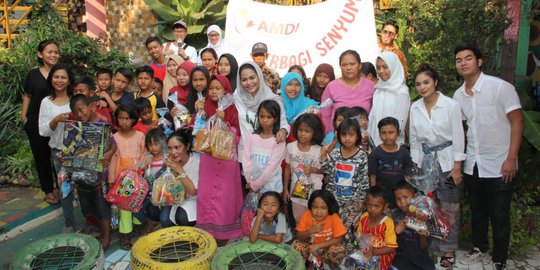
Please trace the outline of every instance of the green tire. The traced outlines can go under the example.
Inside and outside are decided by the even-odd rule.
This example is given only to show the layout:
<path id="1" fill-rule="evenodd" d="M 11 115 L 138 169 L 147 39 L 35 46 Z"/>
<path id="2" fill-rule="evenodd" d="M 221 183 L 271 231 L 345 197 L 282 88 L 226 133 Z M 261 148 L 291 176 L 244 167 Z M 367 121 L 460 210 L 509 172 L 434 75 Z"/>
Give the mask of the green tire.
<path id="1" fill-rule="evenodd" d="M 254 244 L 246 241 L 237 242 L 220 248 L 212 261 L 212 270 L 247 269 L 260 269 L 256 267 L 272 266 L 277 269 L 294 270 L 305 270 L 305 263 L 300 253 L 299 253 L 289 245 L 284 243 L 278 244 L 271 243 L 263 240 L 257 240 Z"/>
<path id="2" fill-rule="evenodd" d="M 34 242 L 25 247 L 16 254 L 13 259 L 11 268 L 15 270 L 38 269 L 64 269 L 83 270 L 92 269 L 101 270 L 104 266 L 104 254 L 100 244 L 94 237 L 88 235 L 73 233 L 68 234 L 60 234 L 51 236 Z"/>

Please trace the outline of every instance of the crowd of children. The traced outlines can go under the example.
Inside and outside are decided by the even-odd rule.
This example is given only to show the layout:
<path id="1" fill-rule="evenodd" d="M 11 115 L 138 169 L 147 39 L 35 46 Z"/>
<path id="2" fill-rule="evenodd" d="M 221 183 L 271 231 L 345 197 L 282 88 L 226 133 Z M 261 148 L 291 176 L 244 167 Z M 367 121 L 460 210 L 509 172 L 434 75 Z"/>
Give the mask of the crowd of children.
<path id="1" fill-rule="evenodd" d="M 49 144 L 56 171 L 61 171 L 63 123 L 68 120 L 111 124 L 114 134 L 110 136 L 111 147 L 100 162 L 107 170 L 96 175 L 96 185 L 90 186 L 79 182 L 75 183 L 82 211 L 87 220 L 96 219 L 100 225 L 102 246 L 107 248 L 111 240 L 111 208 L 105 198 L 108 190 L 119 181 L 119 175 L 127 169 L 142 170 L 149 187 L 164 173 L 170 173 L 185 187 L 185 200 L 179 205 L 152 205 L 148 196 L 138 212 L 119 210 L 120 247 L 128 250 L 131 246 L 130 235 L 137 225 L 145 233 L 151 232 L 153 222 L 159 222 L 162 228 L 176 225 L 197 226 L 209 232 L 222 244 L 232 239 L 247 235 L 252 243 L 259 239 L 274 243 L 290 243 L 307 260 L 314 253 L 332 267 L 337 267 L 345 257 L 358 249 L 358 235 L 370 235 L 370 246 L 361 250 L 366 257 L 378 256 L 380 269 L 434 269 L 435 265 L 428 252 L 431 240 L 428 230 L 416 231 L 406 226 L 409 201 L 418 195 L 416 187 L 405 181 L 408 171 L 417 168 L 409 152 L 403 145 L 405 117 L 378 117 L 376 123 L 369 123 L 372 113 L 359 106 L 334 108 L 331 127 L 325 126 L 318 110 L 328 84 L 337 79 L 330 64 L 320 64 L 310 82 L 301 66 L 292 66 L 281 82 L 281 97 L 264 84 L 263 73 L 257 64 L 250 62 L 239 65 L 230 53 L 218 56 L 213 48 L 205 48 L 200 54 L 201 66 L 174 55 L 161 60 L 164 49 L 159 39 L 149 38 L 146 45 L 155 62 L 132 71 L 125 67 L 113 71 L 101 69 L 96 72 L 94 80 L 86 75 L 75 80 L 66 66 L 59 64 L 52 66 L 47 81 L 50 96 L 42 100 L 39 118 L 40 135 L 51 137 Z M 238 150 L 229 161 L 206 153 L 192 153 L 192 146 L 198 144 L 193 129 L 199 120 L 203 121 L 218 118 L 233 136 Z M 359 80 L 375 79 L 373 64 L 361 65 L 358 53 L 347 51 L 341 58 L 352 66 L 372 67 Z M 73 194 L 62 197 L 66 232 L 75 228 L 72 205 Z M 191 114 L 191 122 L 181 126 L 173 126 L 181 112 Z M 224 109 L 221 103 L 226 96 L 233 98 L 235 102 Z M 160 109 L 165 109 L 169 126 L 164 126 Z M 392 72 L 400 67 L 385 67 Z M 130 88 L 135 78 L 136 90 Z M 371 81 L 362 87 L 373 87 Z M 382 81 L 390 80 L 379 74 Z M 165 67 L 156 62 L 167 62 Z"/>

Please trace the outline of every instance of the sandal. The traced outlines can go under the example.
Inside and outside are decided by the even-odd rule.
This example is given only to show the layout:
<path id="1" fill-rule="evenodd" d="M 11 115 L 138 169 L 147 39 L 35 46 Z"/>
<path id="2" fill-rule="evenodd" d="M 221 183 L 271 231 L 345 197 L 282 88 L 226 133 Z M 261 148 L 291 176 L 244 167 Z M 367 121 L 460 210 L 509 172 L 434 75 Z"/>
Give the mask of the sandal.
<path id="1" fill-rule="evenodd" d="M 54 194 L 50 193 L 50 194 L 45 196 L 44 201 L 45 201 L 49 204 L 51 205 L 55 205 L 59 204 L 59 200 Z"/>
<path id="2" fill-rule="evenodd" d="M 446 269 L 452 268 L 455 262 L 455 257 L 451 256 L 441 256 L 441 258 L 439 264 L 442 267 Z"/>
<path id="3" fill-rule="evenodd" d="M 130 238 L 128 237 L 124 237 L 120 238 L 120 248 L 123 250 L 130 250 L 132 247 L 132 243 L 131 245 Z"/>

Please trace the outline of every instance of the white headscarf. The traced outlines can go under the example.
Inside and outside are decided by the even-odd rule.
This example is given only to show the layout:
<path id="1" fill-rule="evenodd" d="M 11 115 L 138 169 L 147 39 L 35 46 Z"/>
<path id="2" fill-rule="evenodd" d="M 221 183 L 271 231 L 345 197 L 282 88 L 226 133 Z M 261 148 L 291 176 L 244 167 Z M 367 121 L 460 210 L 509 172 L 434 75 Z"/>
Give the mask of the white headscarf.
<path id="1" fill-rule="evenodd" d="M 266 85 L 263 75 L 262 71 L 258 65 L 252 61 L 248 61 L 241 65 L 237 77 L 237 84 L 235 94 L 235 102 L 241 102 L 245 105 L 248 110 L 252 112 L 256 112 L 261 102 L 265 100 L 275 100 L 281 102 L 280 97 L 273 93 L 272 89 Z M 256 94 L 253 96 L 244 89 L 241 84 L 240 74 L 240 70 L 243 65 L 248 65 L 252 66 L 256 73 L 259 79 L 259 88 Z"/>
<path id="2" fill-rule="evenodd" d="M 208 42 L 207 47 L 209 48 L 213 48 L 219 55 L 221 54 L 217 51 L 220 51 L 223 43 L 222 36 L 221 28 L 217 25 L 212 25 L 208 27 L 207 32 L 207 37 L 209 36 L 211 32 L 215 32 L 219 34 L 219 38 L 218 42 L 214 45 L 210 42 L 210 38 L 208 38 Z"/>
<path id="3" fill-rule="evenodd" d="M 375 92 L 373 98 L 373 105 L 369 117 L 369 127 L 368 129 L 376 146 L 382 142 L 379 136 L 377 125 L 380 120 L 389 116 L 396 118 L 399 122 L 401 133 L 398 139 L 397 144 L 403 144 L 404 142 L 405 126 L 407 121 L 410 104 L 409 88 L 407 87 L 403 67 L 398 57 L 394 52 L 386 51 L 380 54 L 378 58 L 382 59 L 388 66 L 390 71 L 390 77 L 387 81 L 379 80 L 375 86 Z"/>

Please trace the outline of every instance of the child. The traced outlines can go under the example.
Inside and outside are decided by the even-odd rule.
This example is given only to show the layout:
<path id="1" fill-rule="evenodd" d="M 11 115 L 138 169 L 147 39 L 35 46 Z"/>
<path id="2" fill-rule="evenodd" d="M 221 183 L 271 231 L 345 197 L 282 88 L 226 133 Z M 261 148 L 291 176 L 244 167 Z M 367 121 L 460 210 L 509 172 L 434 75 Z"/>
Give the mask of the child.
<path id="1" fill-rule="evenodd" d="M 370 62 L 362 62 L 361 68 L 360 71 L 362 75 L 363 76 L 367 79 L 372 81 L 375 85 L 378 81 L 378 77 L 376 69 L 374 65 Z"/>
<path id="2" fill-rule="evenodd" d="M 151 87 L 152 92 L 153 92 L 160 97 L 162 97 L 163 91 L 163 86 L 164 88 L 163 82 L 158 78 L 154 78 L 154 80 Z"/>
<path id="3" fill-rule="evenodd" d="M 73 91 L 73 95 L 82 94 L 85 96 L 96 105 L 95 110 L 96 108 L 96 113 L 100 115 L 100 118 L 103 118 L 108 124 L 112 123 L 112 119 L 109 110 L 105 107 L 100 107 L 99 103 L 100 99 L 95 93 L 96 89 L 95 83 L 93 79 L 87 76 L 82 76 L 75 81 L 75 86 Z"/>
<path id="4" fill-rule="evenodd" d="M 338 214 L 339 210 L 339 205 L 331 192 L 324 190 L 316 190 L 311 195 L 308 201 L 308 209 L 302 216 L 299 223 L 296 228 L 298 240 L 294 241 L 291 246 L 298 251 L 306 261 L 310 253 L 316 252 L 320 254 L 322 261 L 329 264 L 333 267 L 337 267 L 346 255 L 346 251 L 342 244 L 344 236 L 347 231 Z"/>
<path id="5" fill-rule="evenodd" d="M 250 226 L 259 196 L 266 191 L 275 191 L 280 193 L 283 192 L 281 163 L 286 153 L 286 147 L 285 142 L 276 143 L 275 136 L 279 129 L 280 106 L 275 100 L 264 100 L 259 106 L 257 112 L 257 127 L 253 133 L 249 135 L 244 146 L 243 157 L 243 171 L 247 182 L 245 187 L 249 192 L 243 205 L 250 204 L 248 209 L 244 208 L 241 219 L 242 228 L 245 234 L 249 236 L 250 230 Z"/>
<path id="6" fill-rule="evenodd" d="M 294 119 L 306 109 L 311 106 L 318 105 L 318 102 L 304 96 L 304 84 L 301 77 L 295 72 L 288 72 L 283 78 L 281 84 L 281 99 L 282 99 L 287 120 L 290 125 L 293 125 Z"/>
<path id="7" fill-rule="evenodd" d="M 369 258 L 373 256 L 379 256 L 380 270 L 387 270 L 391 265 L 392 260 L 395 255 L 395 250 L 398 246 L 396 240 L 396 233 L 394 230 L 394 223 L 391 218 L 387 216 L 383 213 L 388 205 L 388 203 L 384 197 L 384 189 L 377 186 L 373 186 L 368 190 L 366 198 L 367 212 L 361 216 L 358 226 L 357 234 L 369 235 L 371 248 L 364 252 L 364 255 Z"/>
<path id="8" fill-rule="evenodd" d="M 303 82 L 304 89 L 303 93 L 305 97 L 313 99 L 312 96 L 313 96 L 311 92 L 310 85 L 310 80 L 307 78 L 306 73 L 304 69 L 301 65 L 293 65 L 289 67 L 288 72 L 293 72 L 298 74 L 301 78 L 302 84 Z"/>
<path id="9" fill-rule="evenodd" d="M 101 231 L 100 241 L 103 249 L 105 249 L 109 246 L 111 238 L 111 217 L 110 206 L 105 198 L 107 191 L 107 172 L 96 173 L 97 183 L 95 186 L 82 182 L 77 182 L 77 188 L 81 209 L 85 218 L 93 217 L 97 218 Z M 77 121 L 99 123 L 106 123 L 106 121 L 95 112 L 96 106 L 89 98 L 82 94 L 79 94 L 72 97 L 70 101 L 70 107 Z M 116 149 L 116 145 L 113 143 L 111 149 L 105 153 L 102 162 L 105 168 L 110 161 L 112 154 Z"/>
<path id="10" fill-rule="evenodd" d="M 210 79 L 210 75 L 206 68 L 202 66 L 197 66 L 193 68 L 189 77 L 189 92 L 187 100 L 187 108 L 191 114 L 195 114 L 199 111 L 204 110 L 204 98 L 206 97 L 208 90 L 208 86 Z"/>
<path id="11" fill-rule="evenodd" d="M 327 151 L 331 152 L 334 148 L 338 148 L 342 146 L 338 143 L 336 134 L 339 126 L 343 120 L 344 120 L 351 117 L 352 115 L 351 108 L 347 107 L 341 107 L 336 110 L 336 111 L 334 115 L 333 122 L 334 130 L 325 135 L 324 143 L 327 147 Z"/>
<path id="12" fill-rule="evenodd" d="M 252 244 L 258 239 L 260 239 L 278 244 L 284 242 L 288 242 L 292 239 L 292 235 L 286 221 L 285 215 L 282 213 L 283 209 L 283 199 L 279 193 L 273 191 L 269 191 L 262 194 L 257 206 L 257 213 L 251 224 L 251 231 L 249 240 Z"/>
<path id="13" fill-rule="evenodd" d="M 223 243 L 227 240 L 239 237 L 243 235 L 239 218 L 243 200 L 240 165 L 237 160 L 225 160 L 214 158 L 211 154 L 201 153 L 200 157 L 201 167 L 199 175 L 200 183 L 197 194 L 197 227 L 202 229 L 210 233 L 217 239 L 219 243 Z M 204 112 L 210 117 L 214 115 L 228 125 L 235 136 L 239 140 L 240 132 L 238 118 L 238 113 L 234 104 L 231 105 L 223 111 L 218 111 L 218 103 L 220 98 L 226 94 L 232 94 L 232 89 L 226 77 L 221 75 L 215 75 L 210 79 L 208 97 L 204 105 Z"/>
<path id="14" fill-rule="evenodd" d="M 295 121 L 293 127 L 293 134 L 298 140 L 288 144 L 287 150 L 285 171 L 283 176 L 284 180 L 284 198 L 287 202 L 292 200 L 292 209 L 295 220 L 298 221 L 307 208 L 307 198 L 312 191 L 321 189 L 323 176 L 320 169 L 320 159 L 321 145 L 324 135 L 321 121 L 315 114 L 302 114 Z M 299 180 L 307 182 L 298 184 L 306 188 L 305 193 L 305 198 L 294 195 L 295 188 Z"/>
<path id="15" fill-rule="evenodd" d="M 112 71 L 106 68 L 101 68 L 96 71 L 97 91 L 102 91 L 109 92 L 111 87 L 112 77 Z"/>
<path id="16" fill-rule="evenodd" d="M 121 104 L 131 103 L 134 99 L 132 94 L 128 91 L 128 89 L 134 76 L 132 71 L 127 68 L 122 67 L 118 68 L 114 74 L 113 83 L 113 88 L 111 92 L 104 91 L 100 91 L 95 94 L 100 97 L 102 100 L 99 105 L 101 107 L 108 107 L 110 112 L 116 111 L 117 106 Z"/>
<path id="17" fill-rule="evenodd" d="M 359 106 L 355 106 L 351 108 L 351 117 L 352 117 L 356 118 L 359 122 L 361 131 L 363 136 L 362 135 L 361 149 L 368 155 L 370 154 L 374 147 L 373 143 L 367 130 L 368 128 L 368 119 L 369 115 L 367 111 L 363 108 Z"/>
<path id="18" fill-rule="evenodd" d="M 311 98 L 321 103 L 321 97 L 325 89 L 329 82 L 335 80 L 335 74 L 332 65 L 325 63 L 321 63 L 316 69 L 312 77 L 310 90 Z"/>
<path id="19" fill-rule="evenodd" d="M 152 58 L 152 62 L 146 66 L 153 70 L 153 75 L 163 81 L 165 77 L 167 68 L 165 58 L 163 51 L 163 46 L 161 41 L 157 36 L 153 36 L 148 38 L 145 42 L 145 46 L 147 49 L 148 53 Z"/>
<path id="20" fill-rule="evenodd" d="M 361 133 L 359 124 L 356 119 L 346 118 L 339 126 L 337 130 L 337 137 L 341 147 L 333 149 L 329 154 L 323 147 L 321 158 L 323 172 L 328 175 L 329 179 L 326 189 L 332 192 L 338 202 L 340 209 L 339 214 L 343 221 L 347 229 L 352 228 L 355 218 L 359 216 L 364 204 L 365 193 L 369 186 L 367 170 L 368 156 L 360 149 L 361 139 Z M 347 249 L 352 249 L 353 230 L 345 236 Z"/>
<path id="21" fill-rule="evenodd" d="M 114 135 L 114 139 L 117 145 L 117 149 L 113 155 L 109 171 L 109 184 L 114 184 L 121 172 L 127 169 L 138 169 L 137 165 L 146 154 L 145 147 L 145 135 L 141 132 L 134 130 L 133 128 L 138 120 L 138 115 L 135 106 L 130 104 L 120 104 L 115 112 L 115 120 L 120 129 Z M 132 246 L 128 235 L 133 229 L 133 223 L 140 224 L 140 221 L 133 217 L 133 213 L 123 210 L 119 210 L 120 220 L 119 228 L 120 238 L 120 245 L 122 249 L 129 250 Z"/>
<path id="22" fill-rule="evenodd" d="M 152 109 L 152 120 L 157 120 L 158 118 L 157 114 L 155 110 L 156 108 L 160 108 L 165 107 L 163 100 L 156 95 L 152 90 L 152 86 L 154 77 L 154 71 L 151 67 L 147 66 L 144 66 L 137 68 L 135 74 L 136 78 L 136 82 L 140 90 L 132 95 L 135 99 L 140 97 L 148 99 L 150 101 Z"/>
<path id="23" fill-rule="evenodd" d="M 152 108 L 151 104 L 149 100 L 145 98 L 136 98 L 133 104 L 135 105 L 140 119 L 133 128 L 134 129 L 146 134 L 149 130 L 157 127 L 157 121 L 152 119 Z"/>
<path id="24" fill-rule="evenodd" d="M 391 266 L 405 270 L 410 269 L 435 270 L 435 266 L 429 254 L 427 249 L 429 245 L 429 232 L 425 231 L 417 232 L 405 226 L 406 218 L 405 214 L 409 211 L 408 210 L 410 200 L 417 196 L 416 189 L 404 180 L 397 183 L 393 192 L 394 193 L 397 207 L 393 213 L 392 217 L 395 223 L 395 231 L 397 235 L 397 239 L 398 247 Z"/>
<path id="25" fill-rule="evenodd" d="M 189 92 L 190 73 L 195 66 L 191 61 L 186 61 L 179 65 L 177 72 L 176 81 L 177 79 L 177 85 L 170 90 L 170 95 L 176 93 L 177 93 L 177 98 L 179 103 L 186 106 L 188 98 Z"/>
<path id="26" fill-rule="evenodd" d="M 207 47 L 202 50 L 201 49 L 200 56 L 201 62 L 200 64 L 206 68 L 210 75 L 214 75 L 217 74 L 217 66 L 218 56 L 216 51 L 212 48 Z"/>
<path id="27" fill-rule="evenodd" d="M 412 160 L 408 151 L 396 143 L 400 133 L 398 120 L 392 117 L 386 117 L 378 122 L 379 135 L 383 143 L 376 147 L 370 155 L 368 168 L 369 172 L 369 180 L 370 186 L 376 185 L 385 189 L 384 196 L 385 200 L 389 203 L 389 208 L 393 210 L 396 206 L 395 201 L 392 191 L 397 183 L 404 179 L 404 172 L 408 169 L 412 167 Z"/>

